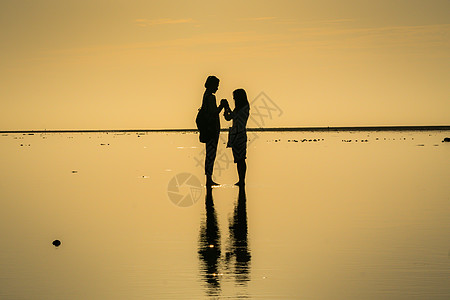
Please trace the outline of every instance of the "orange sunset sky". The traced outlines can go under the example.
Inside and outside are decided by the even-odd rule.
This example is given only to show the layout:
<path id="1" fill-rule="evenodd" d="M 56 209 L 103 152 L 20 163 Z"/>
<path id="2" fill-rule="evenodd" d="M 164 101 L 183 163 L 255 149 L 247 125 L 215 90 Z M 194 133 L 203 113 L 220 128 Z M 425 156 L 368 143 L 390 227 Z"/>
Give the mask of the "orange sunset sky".
<path id="1" fill-rule="evenodd" d="M 276 1 L 236 1 L 68 0 L 0 0 L 1 67 L 0 72 L 0 130 L 79 129 L 132 129 L 195 128 L 194 117 L 201 102 L 204 81 L 211 73 L 222 79 L 216 97 L 232 100 L 231 93 L 236 88 L 245 88 L 251 101 L 262 91 L 282 110 L 282 114 L 269 120 L 266 125 L 270 127 L 289 126 L 450 125 L 450 0 L 400 0 L 356 1 L 352 0 Z"/>

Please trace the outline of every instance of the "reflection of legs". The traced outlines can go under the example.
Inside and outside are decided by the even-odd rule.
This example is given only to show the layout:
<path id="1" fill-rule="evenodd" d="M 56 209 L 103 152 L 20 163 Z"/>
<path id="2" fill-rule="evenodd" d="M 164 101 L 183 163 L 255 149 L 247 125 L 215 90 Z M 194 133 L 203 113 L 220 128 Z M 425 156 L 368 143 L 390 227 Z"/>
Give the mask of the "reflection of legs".
<path id="1" fill-rule="evenodd" d="M 245 184 L 245 180 L 246 168 L 247 168 L 245 159 L 244 159 L 237 161 L 237 168 L 239 179 L 239 181 L 235 184 L 238 185 L 243 185 Z"/>
<path id="2" fill-rule="evenodd" d="M 207 178 L 207 185 L 218 185 L 212 181 L 212 175 L 214 166 L 214 162 L 216 157 L 218 142 L 218 138 L 214 138 L 206 142 L 205 168 L 205 174 Z"/>
<path id="3" fill-rule="evenodd" d="M 221 254 L 220 233 L 213 201 L 212 193 L 212 189 L 210 186 L 206 188 L 206 196 L 205 201 L 206 215 L 200 229 L 199 240 L 199 250 L 198 248 L 199 260 L 201 263 L 201 273 L 207 287 L 208 296 L 211 296 L 219 294 L 221 290 L 220 281 L 220 277 L 215 275 L 221 272 L 219 272 Z"/>

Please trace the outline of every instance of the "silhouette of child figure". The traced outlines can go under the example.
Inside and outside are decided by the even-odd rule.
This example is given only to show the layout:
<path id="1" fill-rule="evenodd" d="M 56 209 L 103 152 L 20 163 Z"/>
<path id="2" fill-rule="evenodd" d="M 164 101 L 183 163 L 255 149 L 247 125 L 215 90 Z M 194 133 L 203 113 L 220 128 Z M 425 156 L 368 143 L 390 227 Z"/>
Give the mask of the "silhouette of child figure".
<path id="1" fill-rule="evenodd" d="M 249 116 L 250 107 L 245 89 L 236 89 L 233 93 L 233 98 L 235 101 L 235 109 L 231 110 L 228 104 L 225 108 L 224 116 L 227 121 L 233 120 L 232 127 L 230 128 L 227 147 L 231 147 L 233 152 L 234 162 L 237 163 L 237 169 L 239 180 L 235 185 L 242 186 L 245 184 L 245 177 L 247 168 L 246 163 L 247 138 L 246 127 Z"/>

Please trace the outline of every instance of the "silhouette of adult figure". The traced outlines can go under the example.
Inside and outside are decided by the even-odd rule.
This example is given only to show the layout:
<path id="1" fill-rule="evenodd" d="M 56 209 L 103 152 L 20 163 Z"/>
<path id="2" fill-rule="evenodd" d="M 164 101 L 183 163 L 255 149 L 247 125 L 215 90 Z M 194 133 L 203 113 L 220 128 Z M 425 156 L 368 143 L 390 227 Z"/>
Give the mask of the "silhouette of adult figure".
<path id="1" fill-rule="evenodd" d="M 206 217 L 200 228 L 199 241 L 199 248 L 198 252 L 201 265 L 201 273 L 204 278 L 209 296 L 217 296 L 220 294 L 219 267 L 221 254 L 220 239 L 220 233 L 213 201 L 212 192 L 212 188 L 207 186 L 206 191 L 205 203 Z"/>
<path id="2" fill-rule="evenodd" d="M 234 268 L 234 273 L 236 277 L 236 282 L 239 284 L 243 284 L 249 280 L 249 275 L 251 255 L 248 244 L 248 230 L 247 221 L 246 198 L 245 186 L 239 186 L 239 195 L 234 209 L 234 213 L 229 226 L 229 249 L 226 255 L 227 261 L 229 261 L 234 257 L 235 261 Z"/>
<path id="3" fill-rule="evenodd" d="M 218 89 L 219 83 L 219 79 L 214 76 L 209 76 L 206 81 L 204 85 L 206 89 L 204 93 L 202 103 L 202 107 L 206 108 L 208 119 L 208 139 L 205 144 L 206 150 L 205 160 L 205 164 L 206 186 L 213 186 L 220 185 L 212 180 L 212 176 L 217 149 L 220 131 L 220 119 L 219 117 L 221 110 L 229 103 L 223 98 L 218 108 L 217 106 L 215 94 Z"/>
<path id="4" fill-rule="evenodd" d="M 227 121 L 233 120 L 232 126 L 230 129 L 227 147 L 231 147 L 233 152 L 234 162 L 237 163 L 237 168 L 239 179 L 239 181 L 235 184 L 240 186 L 245 184 L 245 177 L 247 168 L 246 163 L 247 138 L 246 127 L 249 116 L 250 107 L 245 90 L 243 89 L 236 89 L 233 93 L 233 98 L 235 101 L 235 109 L 231 111 L 227 101 L 225 104 L 225 109 L 224 116 Z"/>

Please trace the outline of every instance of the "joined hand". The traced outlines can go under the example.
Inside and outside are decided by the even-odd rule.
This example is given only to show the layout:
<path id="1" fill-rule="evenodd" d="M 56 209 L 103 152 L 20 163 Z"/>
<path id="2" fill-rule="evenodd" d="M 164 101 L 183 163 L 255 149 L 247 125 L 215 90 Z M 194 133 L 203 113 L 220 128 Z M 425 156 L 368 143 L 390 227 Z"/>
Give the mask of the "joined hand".
<path id="1" fill-rule="evenodd" d="M 226 99 L 222 99 L 220 103 L 221 106 L 225 107 L 229 107 L 228 101 Z"/>

